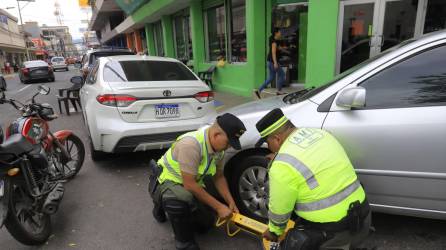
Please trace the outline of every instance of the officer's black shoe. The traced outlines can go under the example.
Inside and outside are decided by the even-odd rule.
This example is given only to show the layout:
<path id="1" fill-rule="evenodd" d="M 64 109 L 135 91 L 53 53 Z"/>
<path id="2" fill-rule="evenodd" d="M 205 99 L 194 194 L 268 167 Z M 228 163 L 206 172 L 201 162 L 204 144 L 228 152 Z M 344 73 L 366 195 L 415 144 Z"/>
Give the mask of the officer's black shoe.
<path id="1" fill-rule="evenodd" d="M 163 223 L 167 220 L 165 212 L 162 206 L 154 206 L 154 208 L 152 210 L 152 214 L 155 219 L 158 223 Z"/>
<path id="2" fill-rule="evenodd" d="M 193 241 L 186 242 L 182 242 L 175 240 L 175 245 L 177 250 L 200 250 L 199 246 Z"/>

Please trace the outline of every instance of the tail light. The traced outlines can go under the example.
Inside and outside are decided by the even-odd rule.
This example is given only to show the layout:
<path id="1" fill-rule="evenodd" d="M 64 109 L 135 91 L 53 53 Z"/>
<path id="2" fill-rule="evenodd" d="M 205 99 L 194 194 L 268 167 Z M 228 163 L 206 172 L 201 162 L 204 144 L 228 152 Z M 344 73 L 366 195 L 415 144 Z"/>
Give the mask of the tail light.
<path id="1" fill-rule="evenodd" d="M 23 74 L 25 74 L 25 75 L 29 73 L 29 69 L 27 68 L 23 68 L 21 69 Z"/>
<path id="2" fill-rule="evenodd" d="M 120 107 L 126 107 L 138 100 L 137 99 L 136 97 L 128 95 L 117 95 L 109 94 L 106 94 L 102 95 L 98 95 L 96 98 L 98 102 L 102 104 L 107 106 Z"/>
<path id="3" fill-rule="evenodd" d="M 194 98 L 198 100 L 198 101 L 202 103 L 209 102 L 214 100 L 214 93 L 211 91 L 206 91 L 204 92 L 200 92 L 194 95 Z"/>

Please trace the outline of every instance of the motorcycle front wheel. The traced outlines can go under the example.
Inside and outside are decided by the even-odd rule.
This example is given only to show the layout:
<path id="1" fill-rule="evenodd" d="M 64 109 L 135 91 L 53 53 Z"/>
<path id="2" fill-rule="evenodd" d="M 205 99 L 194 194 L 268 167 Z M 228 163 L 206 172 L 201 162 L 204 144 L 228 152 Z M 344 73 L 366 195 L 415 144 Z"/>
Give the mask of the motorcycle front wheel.
<path id="1" fill-rule="evenodd" d="M 8 214 L 5 221 L 5 225 L 11 235 L 18 241 L 26 245 L 40 245 L 45 243 L 48 239 L 51 233 L 51 223 L 50 216 L 37 211 L 33 207 L 33 199 L 27 192 L 25 187 L 19 184 L 10 183 L 8 183 L 10 189 L 9 194 Z"/>
<path id="2" fill-rule="evenodd" d="M 61 143 L 70 156 L 71 160 L 63 164 L 60 149 L 54 148 L 55 152 L 53 152 L 53 163 L 55 164 L 55 168 L 57 179 L 62 180 L 66 180 L 74 178 L 80 170 L 83 164 L 85 156 L 85 150 L 84 145 L 80 138 L 73 134 L 71 134 Z"/>

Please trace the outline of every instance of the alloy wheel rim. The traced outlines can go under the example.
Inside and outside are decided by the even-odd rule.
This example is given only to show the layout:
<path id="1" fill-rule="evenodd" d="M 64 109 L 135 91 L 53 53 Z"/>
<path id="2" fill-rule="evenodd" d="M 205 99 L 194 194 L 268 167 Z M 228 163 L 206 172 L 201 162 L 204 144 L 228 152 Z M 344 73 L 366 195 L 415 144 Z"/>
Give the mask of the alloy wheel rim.
<path id="1" fill-rule="evenodd" d="M 267 174 L 267 169 L 263 167 L 259 166 L 253 166 L 248 168 L 243 172 L 239 178 L 239 191 L 240 197 L 243 203 L 248 210 L 260 217 L 267 218 L 268 210 L 268 206 L 269 196 L 268 198 L 269 188 Z"/>

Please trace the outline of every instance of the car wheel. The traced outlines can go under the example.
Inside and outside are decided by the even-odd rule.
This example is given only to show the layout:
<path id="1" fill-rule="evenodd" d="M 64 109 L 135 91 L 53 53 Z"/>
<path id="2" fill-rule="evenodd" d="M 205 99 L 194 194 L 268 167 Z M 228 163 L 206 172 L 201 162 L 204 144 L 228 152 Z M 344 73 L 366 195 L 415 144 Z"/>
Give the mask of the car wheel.
<path id="1" fill-rule="evenodd" d="M 236 202 L 237 206 L 242 214 L 259 221 L 265 222 L 267 221 L 268 207 L 268 172 L 267 168 L 268 164 L 268 160 L 264 156 L 256 155 L 252 155 L 243 159 L 240 164 L 237 165 L 231 174 L 230 181 L 230 186 Z"/>
<path id="2" fill-rule="evenodd" d="M 65 70 L 68 71 L 69 71 L 69 68 L 67 66 Z"/>
<path id="3" fill-rule="evenodd" d="M 51 78 L 49 78 L 50 83 L 51 82 L 54 82 L 55 80 L 55 78 L 53 77 Z"/>

